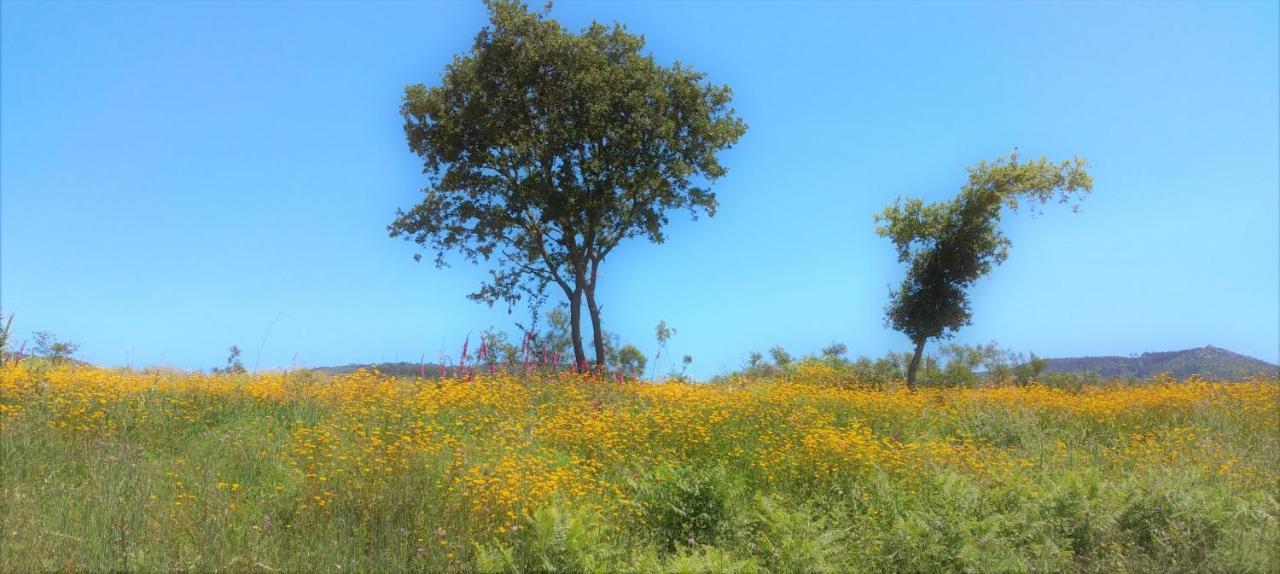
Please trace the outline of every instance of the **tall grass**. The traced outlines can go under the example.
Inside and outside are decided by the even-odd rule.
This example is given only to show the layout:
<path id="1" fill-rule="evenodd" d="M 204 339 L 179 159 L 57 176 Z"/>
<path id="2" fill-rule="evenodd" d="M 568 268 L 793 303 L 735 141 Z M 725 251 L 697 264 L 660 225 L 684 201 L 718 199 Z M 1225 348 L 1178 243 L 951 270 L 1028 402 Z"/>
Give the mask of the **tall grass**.
<path id="1" fill-rule="evenodd" d="M 0 570 L 411 571 L 701 572 L 1176 571 L 1276 572 L 1280 539 L 1280 381 L 1261 379 L 1240 383 L 1158 381 L 1142 387 L 928 389 L 917 392 L 867 389 L 817 367 L 780 378 L 737 378 L 712 385 L 619 383 L 566 374 L 512 376 L 477 373 L 472 380 L 406 381 L 368 372 L 333 378 L 283 373 L 205 375 L 20 364 L 0 368 Z"/>

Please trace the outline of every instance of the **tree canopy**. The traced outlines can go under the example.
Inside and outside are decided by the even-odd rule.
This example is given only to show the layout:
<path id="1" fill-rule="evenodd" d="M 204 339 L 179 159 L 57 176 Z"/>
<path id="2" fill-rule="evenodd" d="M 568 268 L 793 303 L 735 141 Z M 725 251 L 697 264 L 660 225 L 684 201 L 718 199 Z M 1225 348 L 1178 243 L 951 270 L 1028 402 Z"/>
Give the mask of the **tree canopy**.
<path id="1" fill-rule="evenodd" d="M 580 325 L 581 305 L 585 298 L 592 322 L 597 365 L 602 367 L 606 356 L 596 291 L 600 264 L 621 241 L 638 236 L 662 244 L 670 210 L 688 210 L 692 216 L 714 215 L 718 200 L 709 185 L 726 173 L 716 154 L 732 146 L 747 129 L 730 107 L 731 89 L 708 82 L 705 75 L 678 62 L 665 67 L 643 52 L 644 40 L 616 23 L 610 26 L 594 23 L 576 34 L 516 1 L 489 1 L 490 24 L 478 33 L 471 50 L 449 63 L 438 86 L 409 85 L 400 106 L 409 147 L 422 158 L 429 184 L 420 203 L 406 211 L 399 211 L 388 231 L 434 252 L 437 266 L 445 266 L 447 253 L 456 252 L 472 263 L 491 262 L 490 276 L 471 297 L 480 302 L 514 304 L 523 297 L 540 294 L 549 285 L 559 286 L 568 300 L 576 364 L 586 363 Z"/>
<path id="2" fill-rule="evenodd" d="M 1008 156 L 970 167 L 967 182 L 952 200 L 926 204 L 920 199 L 900 199 L 875 217 L 878 224 L 877 233 L 893 241 L 900 262 L 908 265 L 907 274 L 899 287 L 893 291 L 886 312 L 886 323 L 909 337 L 917 348 L 907 376 L 908 385 L 914 387 L 915 375 L 925 343 L 930 339 L 951 336 L 960 328 L 970 324 L 972 317 L 967 289 L 1007 258 L 1011 242 L 999 229 L 1003 209 L 1016 210 L 1025 203 L 1042 205 L 1054 199 L 1063 203 L 1080 199 L 1093 188 L 1085 159 L 1079 157 L 1055 163 L 1044 158 L 1022 162 L 1016 150 Z"/>

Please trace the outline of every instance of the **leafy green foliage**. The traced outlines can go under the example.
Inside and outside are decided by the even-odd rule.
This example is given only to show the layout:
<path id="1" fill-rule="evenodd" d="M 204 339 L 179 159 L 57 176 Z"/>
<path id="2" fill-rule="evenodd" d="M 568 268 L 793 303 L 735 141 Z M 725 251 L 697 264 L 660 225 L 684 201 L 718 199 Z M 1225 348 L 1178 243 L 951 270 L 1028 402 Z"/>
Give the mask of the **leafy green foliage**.
<path id="1" fill-rule="evenodd" d="M 636 572 L 662 572 L 668 574 L 755 574 L 765 572 L 753 558 L 741 556 L 730 551 L 711 546 L 702 546 L 695 548 L 681 548 L 673 555 L 664 560 L 651 559 L 637 564 Z"/>
<path id="2" fill-rule="evenodd" d="M 756 522 L 752 539 L 753 554 L 760 556 L 762 565 L 767 572 L 834 573 L 848 571 L 848 566 L 842 563 L 843 555 L 842 540 L 849 535 L 842 529 L 834 526 L 826 518 L 803 505 L 788 504 L 779 499 L 760 495 L 756 500 L 755 517 Z"/>
<path id="3" fill-rule="evenodd" d="M 576 362 L 585 361 L 579 324 L 581 303 L 586 298 L 595 333 L 596 362 L 603 365 L 605 352 L 595 291 L 600 262 L 623 240 L 640 236 L 661 244 L 669 210 L 688 210 L 693 216 L 714 214 L 718 202 L 709 185 L 727 172 L 715 155 L 736 142 L 747 128 L 729 106 L 731 89 L 706 82 L 706 76 L 679 63 L 664 67 L 643 53 L 643 37 L 628 33 L 623 26 L 593 23 L 577 35 L 515 1 L 489 1 L 490 25 L 477 34 L 473 48 L 447 66 L 439 86 L 409 85 L 405 90 L 401 111 L 410 148 L 422 158 L 430 183 L 420 204 L 398 214 L 388 230 L 436 253 L 436 265 L 444 265 L 446 253 L 457 252 L 470 262 L 492 261 L 491 278 L 471 298 L 491 304 L 538 294 L 550 283 L 561 287 L 568 301 Z"/>
<path id="4" fill-rule="evenodd" d="M 1016 150 L 1008 156 L 990 163 L 982 162 L 969 169 L 968 180 L 956 198 L 926 205 L 921 199 L 901 199 L 875 216 L 878 234 L 893 241 L 900 262 L 908 265 L 907 277 L 893 293 L 886 311 L 886 323 L 909 337 L 916 346 L 916 357 L 908 371 L 908 385 L 914 385 L 916 364 L 927 340 L 951 335 L 972 320 L 967 289 L 1007 258 L 1010 241 L 999 229 L 1002 209 L 1017 210 L 1023 202 L 1043 204 L 1056 197 L 1062 203 L 1092 191 L 1092 182 L 1085 160 L 1080 158 L 1054 163 L 1043 157 L 1036 161 L 1022 162 Z"/>
<path id="5" fill-rule="evenodd" d="M 690 467 L 660 467 L 650 478 L 635 485 L 634 498 L 639 507 L 641 520 L 660 543 L 669 548 L 675 548 L 681 545 L 694 546 L 702 544 L 714 545 L 730 530 L 734 500 L 739 491 L 722 468 L 708 470 Z"/>
<path id="6" fill-rule="evenodd" d="M 792 362 L 792 357 L 785 349 L 780 346 L 775 346 L 768 350 L 775 366 L 780 368 L 784 368 Z"/>
<path id="7" fill-rule="evenodd" d="M 884 357 L 873 359 L 866 357 L 860 357 L 849 364 L 851 379 L 867 386 L 883 389 L 905 378 L 906 365 L 910 358 L 894 353 L 890 353 Z"/>
<path id="8" fill-rule="evenodd" d="M 492 369 L 501 368 L 512 370 L 516 369 L 521 363 L 520 348 L 511 343 L 506 332 L 492 327 L 481 333 L 482 347 L 488 350 L 482 360 L 484 367 Z"/>
<path id="9" fill-rule="evenodd" d="M 991 343 L 975 345 L 950 344 L 941 346 L 936 354 L 922 354 L 918 363 L 917 385 L 938 388 L 974 388 L 989 385 L 1010 385 L 1024 386 L 1034 382 L 1044 383 L 1051 379 L 1061 384 L 1078 388 L 1080 381 L 1068 383 L 1067 378 L 1044 373 L 1047 360 L 1038 357 L 1033 353 L 1028 356 Z M 738 372 L 716 378 L 712 381 L 736 377 L 767 377 L 779 375 L 793 375 L 807 382 L 815 382 L 807 373 L 815 373 L 815 367 L 827 374 L 822 377 L 824 384 L 884 389 L 901 384 L 913 359 L 912 354 L 891 352 L 877 358 L 862 356 L 855 359 L 846 358 L 847 349 L 842 343 L 834 343 L 821 349 L 818 354 L 794 358 L 783 349 L 780 356 L 772 349 L 773 362 L 767 361 L 761 353 L 753 353 L 746 367 Z"/>
<path id="10" fill-rule="evenodd" d="M 486 573 L 508 572 L 512 573 L 537 572 L 575 574 L 573 573 L 610 572 L 610 564 L 616 560 L 615 553 L 606 538 L 606 530 L 598 527 L 599 517 L 575 508 L 544 507 L 533 512 L 527 521 L 527 527 L 520 530 L 507 542 L 479 545 L 476 554 L 477 571 Z"/>
<path id="11" fill-rule="evenodd" d="M 55 335 L 48 331 L 39 331 L 34 334 L 34 355 L 48 359 L 52 364 L 58 364 L 71 360 L 79 348 L 79 344 L 66 341 L 59 341 Z"/>
<path id="12" fill-rule="evenodd" d="M 834 342 L 832 344 L 825 347 L 821 350 L 822 357 L 833 360 L 837 360 L 845 356 L 848 350 L 846 345 L 844 343 Z"/>
<path id="13" fill-rule="evenodd" d="M 615 368 L 625 374 L 632 376 L 640 376 L 644 371 L 647 361 L 643 353 L 636 346 L 627 343 L 616 351 L 614 364 Z"/>

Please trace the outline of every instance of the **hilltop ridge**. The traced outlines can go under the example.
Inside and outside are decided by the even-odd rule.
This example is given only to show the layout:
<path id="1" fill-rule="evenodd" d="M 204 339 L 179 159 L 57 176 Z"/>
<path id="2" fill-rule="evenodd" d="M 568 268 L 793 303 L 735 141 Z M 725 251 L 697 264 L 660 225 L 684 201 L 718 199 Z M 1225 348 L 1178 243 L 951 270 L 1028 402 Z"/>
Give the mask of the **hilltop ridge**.
<path id="1" fill-rule="evenodd" d="M 1261 373 L 1275 375 L 1280 373 L 1280 366 L 1208 344 L 1206 347 L 1164 352 L 1146 352 L 1133 357 L 1111 356 L 1091 356 L 1046 359 L 1045 373 L 1094 373 L 1105 378 L 1146 378 L 1167 372 L 1180 379 L 1193 375 L 1213 379 L 1238 379 Z"/>
<path id="2" fill-rule="evenodd" d="M 1162 373 L 1169 373 L 1180 380 L 1194 374 L 1207 379 L 1238 380 L 1260 373 L 1275 376 L 1280 375 L 1280 367 L 1262 360 L 1208 344 L 1199 348 L 1160 352 L 1147 352 L 1133 356 L 1098 356 L 1046 358 L 1045 373 L 1092 373 L 1104 378 L 1149 378 Z M 314 367 L 310 369 L 333 375 L 351 373 L 363 368 L 375 368 L 383 373 L 396 376 L 413 377 L 419 373 L 419 364 L 408 362 L 384 362 L 380 363 L 354 363 L 345 365 Z M 421 367 L 428 377 L 440 376 L 441 366 L 435 363 L 425 363 Z"/>

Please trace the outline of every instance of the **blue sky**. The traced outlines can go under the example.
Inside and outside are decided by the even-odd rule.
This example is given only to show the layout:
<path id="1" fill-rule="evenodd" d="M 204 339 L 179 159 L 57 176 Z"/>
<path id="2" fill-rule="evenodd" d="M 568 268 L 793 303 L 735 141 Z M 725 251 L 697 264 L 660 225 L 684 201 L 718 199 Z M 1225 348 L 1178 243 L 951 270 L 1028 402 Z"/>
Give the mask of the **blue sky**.
<path id="1" fill-rule="evenodd" d="M 734 107 L 750 127 L 737 146 L 722 156 L 731 172 L 716 187 L 721 203 L 717 217 L 694 222 L 675 216 L 666 245 L 635 242 L 619 247 L 602 268 L 600 290 L 606 327 L 653 355 L 653 326 L 662 318 L 677 329 L 670 352 L 693 355 L 696 376 L 740 367 L 750 351 L 780 345 L 801 354 L 840 340 L 856 355 L 908 350 L 907 338 L 883 327 L 883 304 L 902 274 L 888 242 L 875 236 L 872 215 L 900 195 L 939 200 L 957 192 L 967 165 L 1020 149 L 1025 156 L 1088 157 L 1096 186 L 1078 214 L 1060 208 L 1006 218 L 1012 257 L 973 290 L 974 323 L 956 341 L 999 343 L 1046 356 L 1117 354 L 1216 345 L 1276 362 L 1280 357 L 1280 102 L 1277 3 L 556 3 L 552 15 L 571 28 L 617 19 L 645 37 L 656 59 L 685 62 L 735 90 Z M 0 48 L 0 307 L 14 313 L 18 340 L 41 328 L 82 344 L 82 358 L 101 363 L 207 368 L 221 363 L 233 342 L 245 349 L 247 366 L 277 367 L 428 358 L 455 352 L 467 333 L 523 318 L 465 300 L 485 269 L 461 265 L 443 270 L 412 261 L 413 245 L 386 237 L 394 209 L 414 204 L 426 180 L 403 138 L 397 104 L 406 83 L 434 83 L 451 56 L 467 49 L 486 16 L 480 3 L 43 3 L 3 2 Z"/>

